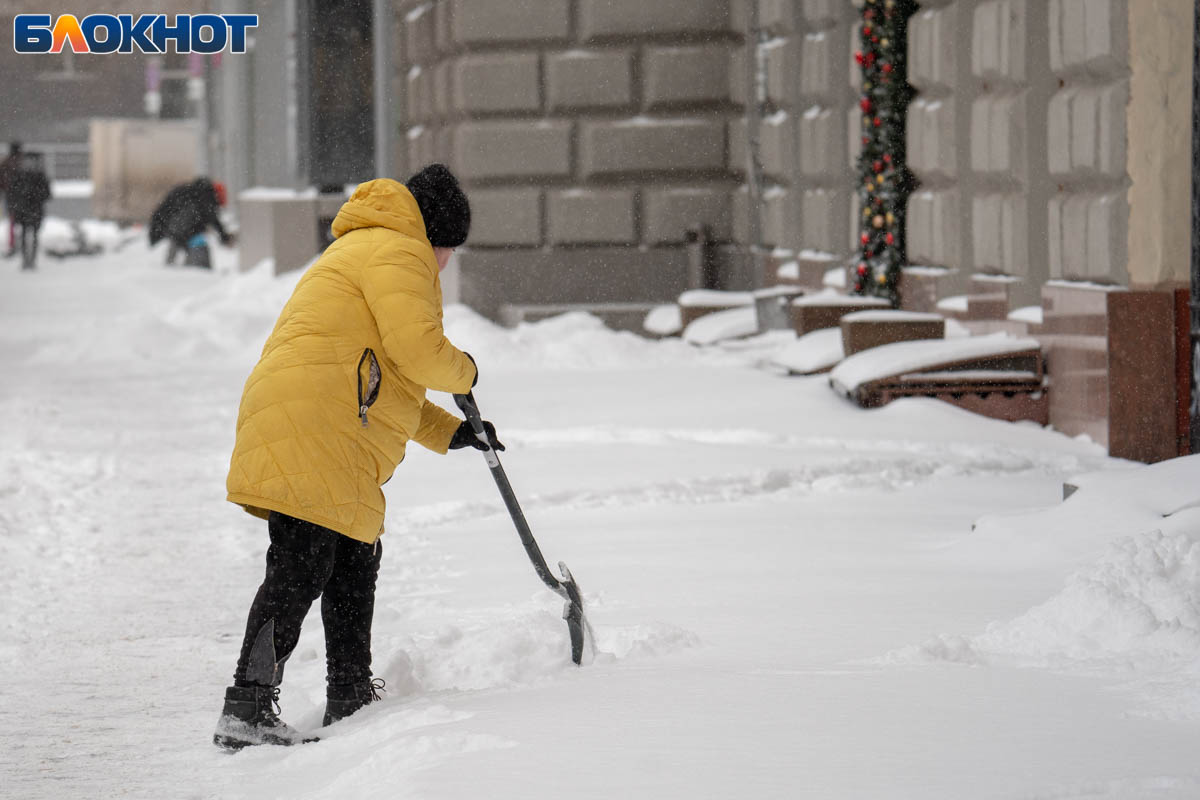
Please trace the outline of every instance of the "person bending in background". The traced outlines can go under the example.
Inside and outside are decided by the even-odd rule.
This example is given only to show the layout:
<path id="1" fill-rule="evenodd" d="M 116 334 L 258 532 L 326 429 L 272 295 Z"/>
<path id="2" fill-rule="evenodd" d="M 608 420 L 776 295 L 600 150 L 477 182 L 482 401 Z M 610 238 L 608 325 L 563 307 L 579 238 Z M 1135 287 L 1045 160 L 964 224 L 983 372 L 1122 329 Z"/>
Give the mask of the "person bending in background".
<path id="1" fill-rule="evenodd" d="M 22 144 L 18 140 L 10 143 L 9 155 L 0 164 L 0 194 L 5 194 L 5 207 L 8 218 L 8 242 L 5 257 L 9 257 L 15 254 L 16 250 L 15 235 L 15 228 L 16 224 L 13 220 L 11 212 L 8 208 L 9 186 L 14 175 L 19 168 L 21 162 Z"/>
<path id="2" fill-rule="evenodd" d="M 22 254 L 22 269 L 31 269 L 35 268 L 38 245 L 38 236 L 45 213 L 45 205 L 51 197 L 50 182 L 44 168 L 40 153 L 28 152 L 23 154 L 19 167 L 13 172 L 5 195 L 11 221 L 20 227 L 20 250 Z"/>
<path id="3" fill-rule="evenodd" d="M 469 204 L 451 171 L 435 163 L 403 183 L 381 178 L 360 184 L 332 222 L 334 241 L 305 273 L 281 313 L 243 390 L 227 484 L 228 499 L 266 521 L 269 535 L 265 577 L 250 608 L 239 659 L 214 736 L 214 744 L 232 750 L 259 744 L 288 745 L 311 740 L 281 721 L 274 710 L 285 664 L 297 644 L 303 618 L 319 596 L 327 653 L 327 702 L 323 722 L 327 725 L 376 700 L 383 683 L 371 673 L 371 628 L 385 512 L 383 486 L 401 461 L 410 439 L 438 453 L 470 446 L 486 451 L 467 423 L 424 398 L 427 390 L 466 394 L 479 377 L 474 360 L 447 340 L 442 329 L 442 296 L 439 276 L 455 248 L 466 240 L 470 222 Z M 491 422 L 485 424 L 491 447 L 503 450 Z"/>
<path id="4" fill-rule="evenodd" d="M 216 230 L 223 246 L 233 245 L 234 237 L 225 231 L 219 217 L 219 210 L 226 202 L 224 186 L 205 177 L 200 177 L 191 182 L 177 186 L 170 190 L 152 214 L 148 232 L 151 246 L 165 238 L 170 242 L 166 260 L 167 265 L 172 264 L 180 251 L 185 252 L 184 265 L 211 268 L 211 257 L 204 233 L 210 227 Z"/>

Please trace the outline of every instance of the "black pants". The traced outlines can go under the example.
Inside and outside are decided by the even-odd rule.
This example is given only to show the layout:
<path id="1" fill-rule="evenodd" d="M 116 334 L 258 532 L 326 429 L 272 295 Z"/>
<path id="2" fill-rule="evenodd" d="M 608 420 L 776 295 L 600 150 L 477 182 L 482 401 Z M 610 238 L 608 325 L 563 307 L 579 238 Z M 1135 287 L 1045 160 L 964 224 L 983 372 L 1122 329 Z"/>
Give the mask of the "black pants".
<path id="1" fill-rule="evenodd" d="M 22 258 L 22 269 L 34 269 L 36 265 L 38 238 L 40 223 L 21 223 L 20 228 L 20 247 Z"/>
<path id="2" fill-rule="evenodd" d="M 280 665 L 290 656 L 298 640 L 302 623 L 312 603 L 320 596 L 327 655 L 327 681 L 330 685 L 355 683 L 371 679 L 371 631 L 376 583 L 382 551 L 381 545 L 361 542 L 309 522 L 272 511 L 268 521 L 270 544 L 266 557 L 266 575 L 251 606 L 244 640 L 235 675 L 235 685 L 252 686 L 254 676 L 246 677 L 253 647 L 260 632 L 272 621 L 274 652 Z"/>

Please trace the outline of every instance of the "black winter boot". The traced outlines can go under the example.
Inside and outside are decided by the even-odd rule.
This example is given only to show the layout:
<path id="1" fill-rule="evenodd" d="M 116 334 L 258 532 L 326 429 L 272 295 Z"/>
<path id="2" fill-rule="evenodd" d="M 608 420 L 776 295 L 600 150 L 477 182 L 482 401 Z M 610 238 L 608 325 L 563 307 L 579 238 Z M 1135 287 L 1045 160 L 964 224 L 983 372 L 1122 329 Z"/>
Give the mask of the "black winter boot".
<path id="1" fill-rule="evenodd" d="M 327 726 L 356 712 L 364 706 L 380 699 L 378 691 L 384 691 L 385 680 L 377 678 L 372 680 L 350 684 L 328 685 L 327 690 L 327 704 L 322 726 Z"/>
<path id="2" fill-rule="evenodd" d="M 277 715 L 279 688 L 255 685 L 247 687 L 230 686 L 226 690 L 224 707 L 213 738 L 214 744 L 225 749 L 236 751 L 247 746 L 265 744 L 286 746 L 319 741 L 314 737 L 305 738 L 301 732 L 281 721 Z"/>

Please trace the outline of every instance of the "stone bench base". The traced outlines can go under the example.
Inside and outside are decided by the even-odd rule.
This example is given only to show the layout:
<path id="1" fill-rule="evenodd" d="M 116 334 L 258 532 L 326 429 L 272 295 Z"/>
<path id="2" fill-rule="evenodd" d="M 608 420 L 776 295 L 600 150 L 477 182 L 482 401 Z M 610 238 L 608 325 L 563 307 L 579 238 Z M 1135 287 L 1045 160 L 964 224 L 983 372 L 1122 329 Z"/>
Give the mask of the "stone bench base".
<path id="1" fill-rule="evenodd" d="M 860 311 L 845 315 L 840 320 L 844 354 L 849 356 L 864 350 L 896 342 L 945 338 L 945 321 L 940 315 L 890 310 L 886 311 Z"/>

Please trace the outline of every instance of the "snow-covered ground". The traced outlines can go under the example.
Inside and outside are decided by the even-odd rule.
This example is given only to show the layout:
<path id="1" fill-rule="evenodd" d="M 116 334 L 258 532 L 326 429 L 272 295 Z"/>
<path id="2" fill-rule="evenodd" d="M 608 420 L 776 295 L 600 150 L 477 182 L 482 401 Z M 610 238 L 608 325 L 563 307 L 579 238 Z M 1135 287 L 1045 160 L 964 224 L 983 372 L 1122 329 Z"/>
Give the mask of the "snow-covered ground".
<path id="1" fill-rule="evenodd" d="M 36 273 L 0 261 L 0 796 L 19 798 L 822 798 L 1200 798 L 1200 509 L 1200 465 L 1189 459 L 1147 469 L 1108 459 L 1097 446 L 1033 426 L 997 423 L 930 400 L 906 400 L 863 412 L 831 392 L 826 377 L 788 378 L 766 364 L 787 343 L 778 334 L 700 350 L 676 340 L 653 342 L 610 332 L 580 314 L 504 331 L 459 306 L 447 310 L 447 333 L 481 364 L 477 399 L 509 447 L 503 460 L 548 560 L 568 562 L 585 592 L 599 652 L 583 669 L 571 665 L 560 601 L 536 581 L 478 452 L 436 456 L 415 446 L 387 488 L 389 508 L 375 629 L 375 671 L 388 682 L 387 699 L 324 731 L 319 744 L 223 755 L 209 743 L 266 550 L 265 525 L 224 501 L 224 482 L 241 385 L 297 276 L 231 273 L 232 254 L 217 247 L 217 272 L 167 267 L 140 240 L 100 257 L 43 261 Z M 314 612 L 283 682 L 283 718 L 304 728 L 318 727 L 323 707 L 323 641 Z M 1063 503 L 1063 482 L 1081 487 Z"/>

